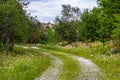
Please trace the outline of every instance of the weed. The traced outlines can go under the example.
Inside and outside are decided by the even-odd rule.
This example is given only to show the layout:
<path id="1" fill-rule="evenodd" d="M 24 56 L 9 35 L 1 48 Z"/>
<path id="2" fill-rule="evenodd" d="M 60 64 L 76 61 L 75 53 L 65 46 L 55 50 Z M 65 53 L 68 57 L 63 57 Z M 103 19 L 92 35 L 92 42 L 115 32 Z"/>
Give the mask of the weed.
<path id="1" fill-rule="evenodd" d="M 79 56 L 84 57 L 91 60 L 102 69 L 103 69 L 103 72 L 104 70 L 108 78 L 108 80 L 119 80 L 120 78 L 120 56 L 119 52 L 118 54 L 112 54 L 110 52 L 108 56 L 108 54 L 102 54 L 102 47 L 101 45 L 96 47 L 86 47 L 88 48 L 80 47 L 74 47 L 71 49 L 66 49 L 62 47 L 58 46 L 60 47 L 56 46 L 52 46 L 46 45 L 48 46 L 42 45 L 40 46 L 39 44 L 39 47 L 55 51 L 61 52 L 65 52 L 69 54 L 74 54 Z M 106 51 L 109 49 L 105 48 Z"/>
<path id="2" fill-rule="evenodd" d="M 18 54 L 12 54 L 6 55 L 8 54 L 3 54 L 3 52 L 0 52 L 1 53 L 0 56 L 0 80 L 32 80 L 36 78 L 37 76 L 39 77 L 41 73 L 47 69 L 50 64 L 50 58 L 47 56 L 45 56 L 39 53 L 42 53 L 35 50 L 29 49 L 30 50 L 26 49 L 25 49 L 18 47 L 17 46 L 16 50 Z"/>

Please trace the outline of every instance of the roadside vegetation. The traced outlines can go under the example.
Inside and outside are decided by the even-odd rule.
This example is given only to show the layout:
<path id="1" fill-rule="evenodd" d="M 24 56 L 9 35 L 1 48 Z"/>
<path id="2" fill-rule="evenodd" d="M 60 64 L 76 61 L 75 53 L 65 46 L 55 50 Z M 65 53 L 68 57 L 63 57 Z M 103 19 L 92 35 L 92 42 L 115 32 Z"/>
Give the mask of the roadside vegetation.
<path id="1" fill-rule="evenodd" d="M 39 52 L 36 51 L 31 49 L 25 49 L 21 47 L 16 47 L 16 50 L 17 54 L 15 53 L 11 53 L 7 54 L 6 52 L 0 52 L 0 79 L 3 80 L 31 80 L 35 79 L 35 78 L 40 76 L 42 73 L 44 71 L 49 67 L 51 62 L 50 61 L 51 59 L 47 56 L 45 56 Z"/>
<path id="2" fill-rule="evenodd" d="M 65 75 L 61 74 L 61 79 L 64 80 L 73 79 L 73 77 L 78 74 L 77 73 L 78 67 L 76 61 L 75 61 L 68 57 L 65 57 L 65 55 L 58 54 L 54 54 L 54 51 L 60 52 L 64 52 L 70 54 L 72 54 L 87 58 L 91 60 L 96 64 L 102 69 L 105 71 L 106 75 L 108 78 L 108 80 L 119 80 L 120 78 L 120 4 L 119 6 L 120 2 L 119 0 L 97 0 L 98 6 L 99 7 L 94 7 L 92 10 L 84 9 L 83 12 L 77 7 L 73 7 L 70 5 L 62 5 L 62 8 L 61 15 L 56 16 L 55 21 L 51 28 L 48 26 L 44 27 L 41 22 L 37 19 L 37 16 L 34 17 L 30 16 L 30 13 L 27 13 L 25 9 L 30 2 L 22 0 L 0 0 L 0 79 L 3 80 L 31 80 L 39 76 L 42 72 L 46 70 L 50 64 L 50 59 L 48 56 L 44 56 L 41 51 L 39 51 L 32 49 L 24 49 L 21 47 L 17 47 L 14 45 L 24 44 L 28 46 L 31 44 L 33 45 L 36 44 L 41 44 L 39 45 L 35 45 L 38 46 L 43 49 L 54 50 L 50 53 L 62 59 L 65 64 L 63 69 L 71 71 L 71 72 L 66 73 Z M 74 62 L 71 65 L 70 62 Z M 70 47 L 68 46 L 66 45 L 70 45 Z M 78 44 L 81 43 L 80 45 Z M 58 46 L 55 45 L 60 45 Z"/>
<path id="3" fill-rule="evenodd" d="M 51 45 L 39 45 L 40 48 L 51 50 L 59 52 L 64 52 L 70 54 L 72 54 L 87 58 L 88 59 L 92 60 L 93 64 L 94 63 L 102 69 L 106 74 L 105 76 L 107 76 L 107 80 L 111 80 L 116 79 L 114 80 L 119 80 L 120 76 L 120 66 L 119 68 L 120 64 L 120 55 L 119 53 L 115 54 L 108 54 L 110 53 L 106 54 L 102 54 L 102 45 L 99 45 L 98 48 L 94 45 L 90 47 L 89 45 L 87 48 L 82 46 L 80 47 L 73 47 L 69 49 L 68 48 L 66 49 L 65 47 L 55 46 L 52 47 Z"/>

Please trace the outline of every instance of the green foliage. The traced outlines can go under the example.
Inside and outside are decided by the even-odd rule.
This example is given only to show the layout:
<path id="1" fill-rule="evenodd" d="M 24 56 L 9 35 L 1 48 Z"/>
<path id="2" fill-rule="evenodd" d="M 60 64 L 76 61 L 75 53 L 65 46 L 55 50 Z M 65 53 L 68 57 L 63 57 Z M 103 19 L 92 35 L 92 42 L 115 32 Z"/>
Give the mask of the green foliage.
<path id="1" fill-rule="evenodd" d="M 109 37 L 110 39 L 111 35 L 114 41 L 115 39 L 115 43 L 120 41 L 119 34 L 120 20 L 119 14 L 120 12 L 120 4 L 119 6 L 120 2 L 119 0 L 98 0 L 98 2 L 102 12 L 104 15 L 101 20 L 101 23 L 102 27 L 106 26 L 104 29 L 104 36 L 106 34 L 105 38 L 107 35 L 107 39 Z"/>
<path id="2" fill-rule="evenodd" d="M 117 45 L 117 47 L 120 51 L 120 26 L 119 26 L 117 27 L 113 30 L 113 32 L 112 37 L 114 41 L 115 45 L 116 47 Z"/>
<path id="3" fill-rule="evenodd" d="M 29 35 L 28 33 L 26 42 L 31 43 L 39 43 L 41 32 L 41 24 L 36 18 L 38 17 L 33 18 L 35 17 L 30 17 L 30 26 L 28 30 Z"/>
<path id="4" fill-rule="evenodd" d="M 59 36 L 61 37 L 59 38 L 68 42 L 71 42 L 76 41 L 77 35 L 76 37 L 77 33 L 76 30 L 76 26 L 72 25 L 75 23 L 73 22 L 67 22 L 63 21 L 65 22 L 60 22 L 58 26 L 56 26 L 55 30 L 58 35 Z"/>
<path id="5" fill-rule="evenodd" d="M 43 44 L 47 44 L 51 43 L 52 44 L 56 43 L 56 41 L 55 32 L 53 31 L 54 29 L 49 27 L 49 26 L 44 27 L 46 28 L 41 28 L 40 33 L 39 43 Z"/>
<path id="6" fill-rule="evenodd" d="M 98 15 L 99 9 L 95 8 L 94 7 L 93 11 L 90 11 L 89 13 L 88 9 L 84 10 L 83 14 L 82 12 L 80 19 L 81 18 L 80 24 L 81 23 L 79 26 L 78 30 L 79 32 L 79 36 L 80 40 L 85 41 L 93 41 L 97 40 L 98 36 L 97 30 L 98 31 L 100 27 L 100 25 Z"/>
<path id="7" fill-rule="evenodd" d="M 62 9 L 62 14 L 61 18 L 57 17 L 56 18 L 56 22 L 57 24 L 55 28 L 55 32 L 57 33 L 58 37 L 59 40 L 63 40 L 68 42 L 69 43 L 76 41 L 77 35 L 77 30 L 76 29 L 78 25 L 78 21 L 77 23 L 78 19 L 79 15 L 80 15 L 80 11 L 79 8 L 75 7 L 71 7 L 70 5 L 62 5 L 63 11 Z"/>
<path id="8" fill-rule="evenodd" d="M 98 3 L 101 8 L 102 8 L 105 13 L 109 14 L 113 14 L 120 13 L 120 8 L 119 10 L 120 6 L 119 3 L 120 5 L 120 1 L 118 0 L 98 0 Z"/>
<path id="9" fill-rule="evenodd" d="M 57 42 L 57 40 L 55 39 L 57 39 L 55 35 L 55 32 L 53 30 L 55 29 L 52 29 L 48 28 L 47 33 L 48 31 L 47 35 L 48 39 L 48 43 L 51 43 L 56 44 Z"/>
<path id="10" fill-rule="evenodd" d="M 0 35 L 1 41 L 4 45 L 7 51 L 8 50 L 13 50 L 14 42 L 23 42 L 26 38 L 28 34 L 27 30 L 29 26 L 29 20 L 25 13 L 25 12 L 22 8 L 22 7 L 21 3 L 16 1 L 17 0 L 8 0 L 3 3 L 0 3 L 0 30 L 1 28 Z M 7 46 L 10 45 L 10 47 Z"/>

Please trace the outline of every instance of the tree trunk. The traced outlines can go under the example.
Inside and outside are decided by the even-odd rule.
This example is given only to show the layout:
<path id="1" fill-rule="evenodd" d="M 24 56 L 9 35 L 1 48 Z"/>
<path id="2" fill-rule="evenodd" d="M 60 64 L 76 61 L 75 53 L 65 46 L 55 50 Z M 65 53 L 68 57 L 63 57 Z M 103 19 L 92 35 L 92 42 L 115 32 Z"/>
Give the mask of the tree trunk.
<path id="1" fill-rule="evenodd" d="M 12 40 L 10 44 L 9 50 L 12 51 L 14 50 L 14 41 Z"/>
<path id="2" fill-rule="evenodd" d="M 9 38 L 7 37 L 5 37 L 3 42 L 4 46 L 4 50 L 8 51 L 9 49 Z"/>

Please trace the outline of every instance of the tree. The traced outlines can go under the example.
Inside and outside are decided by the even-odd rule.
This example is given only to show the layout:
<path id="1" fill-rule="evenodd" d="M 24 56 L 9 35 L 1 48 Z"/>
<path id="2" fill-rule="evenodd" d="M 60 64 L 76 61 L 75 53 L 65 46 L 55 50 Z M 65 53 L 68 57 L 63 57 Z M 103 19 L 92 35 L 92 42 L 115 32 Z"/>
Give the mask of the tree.
<path id="1" fill-rule="evenodd" d="M 120 4 L 119 6 L 120 2 L 119 0 L 98 0 L 99 7 L 101 8 L 103 15 L 104 13 L 104 18 L 103 19 L 105 20 L 102 20 L 102 25 L 104 22 L 104 27 L 106 27 L 109 31 L 109 33 L 106 33 L 110 35 L 110 38 L 112 35 L 113 40 L 117 41 L 118 44 L 120 40 L 119 36 L 120 24 L 120 16 L 119 18 L 120 12 Z"/>
<path id="2" fill-rule="evenodd" d="M 81 13 L 79 8 L 75 7 L 71 7 L 70 5 L 62 5 L 62 9 L 61 13 L 62 11 L 62 15 L 59 19 L 59 17 L 56 17 L 56 24 L 55 31 L 59 37 L 60 40 L 63 40 L 68 42 L 69 43 L 74 42 L 72 41 L 76 41 L 77 36 L 77 32 L 76 28 L 77 30 L 77 25 L 78 23 L 77 22 L 79 18 L 80 14 Z"/>
<path id="3" fill-rule="evenodd" d="M 79 39 L 83 41 L 93 41 L 97 40 L 98 36 L 98 32 L 96 32 L 100 29 L 99 16 L 98 17 L 99 9 L 97 8 L 95 8 L 91 11 L 90 11 L 87 9 L 85 9 L 83 13 L 81 15 L 80 20 L 81 18 L 80 24 L 78 29 L 79 33 Z"/>
<path id="4" fill-rule="evenodd" d="M 41 29 L 41 24 L 37 18 L 37 15 L 34 19 L 34 17 L 30 17 L 30 26 L 28 30 L 29 36 L 28 34 L 27 41 L 29 43 L 39 43 L 40 39 L 41 30 L 42 28 Z"/>
<path id="5" fill-rule="evenodd" d="M 1 44 L 4 45 L 4 49 L 7 50 L 8 50 L 12 51 L 13 50 L 14 42 L 17 42 L 19 38 L 21 42 L 23 40 L 24 40 L 28 34 L 27 35 L 27 30 L 29 26 L 29 20 L 25 13 L 25 12 L 22 7 L 21 3 L 17 2 L 19 1 L 13 0 L 6 0 L 5 2 L 1 3 L 0 4 L 0 26 L 1 32 L 0 30 L 1 35 L 0 33 L 1 40 Z"/>
<path id="6" fill-rule="evenodd" d="M 120 13 L 120 8 L 119 10 L 120 6 L 119 3 L 120 5 L 120 1 L 118 0 L 98 0 L 99 7 L 101 8 L 104 13 L 111 15 L 118 13 Z"/>

